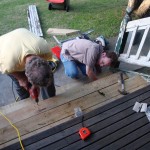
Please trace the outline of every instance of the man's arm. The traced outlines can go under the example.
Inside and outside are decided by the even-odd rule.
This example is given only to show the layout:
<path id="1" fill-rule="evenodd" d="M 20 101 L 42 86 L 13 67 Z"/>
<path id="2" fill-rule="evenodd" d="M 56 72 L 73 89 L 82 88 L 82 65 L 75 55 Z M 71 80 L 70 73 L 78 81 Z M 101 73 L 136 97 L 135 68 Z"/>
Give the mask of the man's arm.
<path id="1" fill-rule="evenodd" d="M 86 73 L 90 79 L 94 80 L 93 81 L 97 80 L 96 74 L 93 72 L 93 68 L 92 68 L 88 66 L 86 66 Z"/>
<path id="2" fill-rule="evenodd" d="M 20 85 L 21 86 L 25 88 L 27 90 L 29 90 L 29 86 L 28 88 L 29 82 L 25 74 L 25 72 L 14 72 L 9 74 L 11 75 L 18 80 L 18 81 Z"/>

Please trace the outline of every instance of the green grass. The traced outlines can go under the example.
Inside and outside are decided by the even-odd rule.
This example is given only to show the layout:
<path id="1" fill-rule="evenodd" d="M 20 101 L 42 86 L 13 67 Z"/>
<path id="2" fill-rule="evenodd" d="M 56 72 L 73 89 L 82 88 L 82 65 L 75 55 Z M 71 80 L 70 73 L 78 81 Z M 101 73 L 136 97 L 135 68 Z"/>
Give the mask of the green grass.
<path id="1" fill-rule="evenodd" d="M 47 29 L 50 28 L 63 28 L 78 29 L 84 32 L 90 29 L 94 29 L 95 32 L 91 35 L 95 37 L 96 37 L 102 34 L 108 38 L 118 35 L 120 23 L 123 17 L 123 13 L 125 10 L 127 4 L 127 0 L 70 0 L 70 12 L 67 12 L 63 10 L 53 10 L 49 11 L 48 8 L 48 3 L 44 0 L 0 0 L 0 11 L 1 9 L 0 18 L 0 33 L 1 35 L 10 31 L 17 28 L 22 27 L 28 28 L 27 13 L 27 9 L 29 5 L 33 4 L 37 5 L 37 7 L 41 24 L 44 35 L 44 36 L 48 41 L 50 38 L 50 36 L 46 34 Z"/>

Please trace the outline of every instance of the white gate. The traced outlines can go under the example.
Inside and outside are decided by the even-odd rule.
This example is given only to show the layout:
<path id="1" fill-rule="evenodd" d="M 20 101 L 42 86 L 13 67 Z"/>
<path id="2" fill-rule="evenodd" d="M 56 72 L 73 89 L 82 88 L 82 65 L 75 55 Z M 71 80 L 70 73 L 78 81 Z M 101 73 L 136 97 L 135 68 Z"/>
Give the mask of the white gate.
<path id="1" fill-rule="evenodd" d="M 150 35 L 150 18 L 149 16 L 148 18 L 140 19 L 128 22 L 127 26 L 126 27 L 126 32 L 129 32 L 130 38 L 129 42 L 125 42 L 127 43 L 125 47 L 124 51 L 119 57 L 119 61 L 132 64 L 148 67 L 150 67 L 150 36 L 148 38 L 148 35 Z M 143 31 L 141 39 L 138 45 L 134 46 L 134 41 L 135 41 L 137 37 L 136 33 L 138 32 L 142 32 Z M 145 54 L 143 54 L 143 50 L 144 44 L 147 39 L 148 41 L 148 48 L 146 50 Z M 134 50 L 134 55 L 133 53 Z"/>

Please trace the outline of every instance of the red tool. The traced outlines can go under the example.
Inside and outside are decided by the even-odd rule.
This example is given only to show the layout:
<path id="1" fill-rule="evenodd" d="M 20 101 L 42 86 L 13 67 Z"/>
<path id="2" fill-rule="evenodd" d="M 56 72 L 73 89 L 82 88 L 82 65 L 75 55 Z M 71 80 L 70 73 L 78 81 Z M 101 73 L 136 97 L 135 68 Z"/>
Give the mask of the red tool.
<path id="1" fill-rule="evenodd" d="M 89 129 L 85 127 L 82 127 L 79 131 L 80 136 L 82 140 L 84 140 L 88 137 L 89 137 L 91 133 Z"/>
<path id="2" fill-rule="evenodd" d="M 60 56 L 61 48 L 58 46 L 54 46 L 56 47 L 51 48 L 52 53 L 60 60 Z"/>
<path id="3" fill-rule="evenodd" d="M 38 89 L 35 88 L 33 89 L 30 88 L 29 91 L 30 95 L 33 100 L 36 100 L 34 101 L 38 104 L 39 101 L 38 96 L 39 98 L 39 93 Z"/>

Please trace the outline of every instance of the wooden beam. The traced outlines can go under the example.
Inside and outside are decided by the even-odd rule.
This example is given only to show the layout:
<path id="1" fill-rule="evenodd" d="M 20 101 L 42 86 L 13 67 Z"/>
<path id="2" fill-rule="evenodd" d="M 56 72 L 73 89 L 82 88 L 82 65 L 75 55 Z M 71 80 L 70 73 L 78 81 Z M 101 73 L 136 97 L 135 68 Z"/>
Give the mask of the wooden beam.
<path id="1" fill-rule="evenodd" d="M 27 107 L 31 105 L 34 105 L 34 101 L 29 98 L 27 99 L 16 102 L 14 102 L 10 104 L 3 106 L 0 107 L 0 111 L 5 114 L 5 115 L 13 112 L 21 109 L 25 107 Z"/>
<path id="2" fill-rule="evenodd" d="M 48 34 L 53 35 L 67 35 L 67 36 L 79 33 L 81 31 L 79 30 L 69 29 L 65 29 L 53 28 L 49 28 L 47 31 Z"/>
<path id="3" fill-rule="evenodd" d="M 89 83 L 84 85 L 79 88 L 73 88 L 69 89 L 64 93 L 57 95 L 54 97 L 43 101 L 43 100 L 39 102 L 39 106 L 37 108 L 37 104 L 32 101 L 29 99 L 24 101 L 20 101 L 16 103 L 16 102 L 7 106 L 1 107 L 0 106 L 0 111 L 6 114 L 14 111 L 13 107 L 15 106 L 16 109 L 21 109 L 25 106 L 26 107 L 30 107 L 36 109 L 37 111 L 41 111 L 46 109 L 50 109 L 58 106 L 68 102 L 72 100 L 76 99 L 93 92 L 101 89 L 112 85 L 113 84 L 117 83 L 119 78 L 119 74 L 117 73 L 107 76 L 96 81 L 92 82 Z M 127 76 L 124 76 L 124 79 L 127 79 Z M 23 103 L 22 105 L 20 104 Z M 61 102 L 60 100 L 61 98 Z M 9 107 L 10 105 L 10 109 Z"/>
<path id="4" fill-rule="evenodd" d="M 29 30 L 34 33 L 38 36 L 41 36 L 42 38 L 43 35 L 41 27 L 40 22 L 37 11 L 36 5 L 30 5 L 28 8 L 28 9 L 27 13 L 28 17 Z"/>

